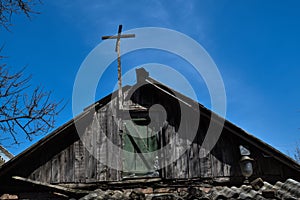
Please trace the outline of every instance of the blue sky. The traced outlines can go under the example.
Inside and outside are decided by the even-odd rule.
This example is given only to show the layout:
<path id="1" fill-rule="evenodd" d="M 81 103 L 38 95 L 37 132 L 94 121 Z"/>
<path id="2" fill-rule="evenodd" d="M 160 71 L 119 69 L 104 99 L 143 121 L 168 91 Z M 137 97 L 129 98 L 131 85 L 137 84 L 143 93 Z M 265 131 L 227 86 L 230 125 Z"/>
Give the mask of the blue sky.
<path id="1" fill-rule="evenodd" d="M 57 127 L 72 118 L 71 104 L 73 84 L 78 70 L 81 64 L 90 51 L 100 43 L 102 35 L 116 34 L 118 24 L 123 24 L 123 30 L 144 27 L 162 27 L 172 29 L 183 33 L 191 37 L 203 46 L 213 59 L 221 74 L 224 82 L 227 98 L 227 119 L 283 152 L 293 154 L 296 142 L 300 140 L 300 96 L 299 92 L 300 80 L 300 61 L 299 56 L 300 36 L 300 14 L 298 1 L 273 1 L 269 0 L 261 1 L 256 0 L 252 1 L 185 1 L 181 0 L 149 1 L 144 0 L 138 1 L 106 1 L 92 0 L 88 1 L 78 0 L 70 1 L 64 0 L 56 1 L 44 0 L 42 5 L 35 8 L 42 13 L 34 16 L 29 20 L 23 15 L 13 17 L 13 26 L 10 33 L 2 29 L 0 33 L 1 43 L 6 44 L 2 53 L 10 57 L 5 60 L 15 71 L 27 65 L 26 73 L 33 75 L 32 85 L 41 85 L 47 90 L 52 90 L 54 99 L 65 99 L 68 103 L 65 109 L 57 118 Z M 167 55 L 156 60 L 147 52 L 140 52 L 140 54 L 124 57 L 124 71 L 131 69 L 128 65 L 151 62 L 159 62 L 170 65 L 171 56 Z M 99 85 L 97 94 L 99 98 L 111 91 L 115 83 L 116 77 L 114 66 L 107 70 L 103 83 Z M 205 85 L 197 87 L 204 90 L 198 97 L 199 101 L 206 106 L 211 107 Z M 20 152 L 43 136 L 39 136 L 32 143 L 26 142 L 19 146 L 13 146 L 8 149 L 15 154 Z M 139 57 L 133 62 L 129 61 L 135 56 Z"/>

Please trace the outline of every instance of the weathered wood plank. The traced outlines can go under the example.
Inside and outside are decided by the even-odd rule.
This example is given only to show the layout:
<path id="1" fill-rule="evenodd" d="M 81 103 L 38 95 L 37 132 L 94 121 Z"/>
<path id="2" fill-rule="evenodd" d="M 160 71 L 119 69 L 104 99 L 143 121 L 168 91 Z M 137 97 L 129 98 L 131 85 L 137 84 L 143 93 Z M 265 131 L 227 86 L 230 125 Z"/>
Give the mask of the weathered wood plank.
<path id="1" fill-rule="evenodd" d="M 223 162 L 222 160 L 223 156 L 222 147 L 222 138 L 220 137 L 217 143 L 213 149 L 212 148 L 211 154 L 212 172 L 213 177 L 222 177 L 223 175 Z"/>
<path id="2" fill-rule="evenodd" d="M 117 159 L 117 164 L 119 167 L 119 169 L 123 169 L 123 135 L 122 135 L 124 132 L 124 125 L 122 120 L 120 120 L 120 132 L 118 127 L 116 127 L 116 143 L 115 143 L 119 149 L 118 150 L 117 154 L 118 161 Z M 117 173 L 117 181 L 123 180 L 122 179 L 122 170 L 118 170 Z"/>
<path id="3" fill-rule="evenodd" d="M 115 142 L 114 141 L 114 139 L 118 133 L 119 132 L 115 130 L 118 130 L 115 125 L 115 119 L 116 121 L 115 115 L 112 114 L 115 112 L 112 108 L 113 107 L 109 107 L 107 110 L 106 115 L 107 113 L 107 144 L 110 142 L 111 143 Z M 117 165 L 117 159 L 116 155 L 113 155 L 117 152 L 113 152 L 116 150 L 113 147 L 113 145 L 107 145 L 107 146 L 106 150 L 107 154 L 107 159 L 113 167 Z M 113 168 L 109 167 L 108 170 L 107 176 L 107 180 L 112 181 L 116 181 L 117 179 L 117 171 Z M 110 102 L 113 103 L 115 102 Z M 113 108 L 115 108 L 114 106 Z"/>
<path id="4" fill-rule="evenodd" d="M 92 124 L 92 135 L 91 146 L 92 150 L 89 152 L 92 154 L 91 159 L 91 168 L 93 171 L 90 175 L 91 181 L 97 181 L 97 153 L 98 145 L 97 140 L 99 133 L 100 128 L 98 119 L 97 112 L 95 112 L 94 117 Z"/>
<path id="5" fill-rule="evenodd" d="M 211 154 L 211 158 L 212 172 L 212 176 L 215 177 L 219 177 L 223 176 L 223 172 L 222 163 L 219 159 L 219 158 L 214 156 L 214 154 Z"/>
<path id="6" fill-rule="evenodd" d="M 199 154 L 199 145 L 197 143 L 193 143 L 191 146 L 190 150 L 189 163 L 189 178 L 193 178 L 200 177 L 201 175 L 200 161 Z"/>
<path id="7" fill-rule="evenodd" d="M 238 145 L 234 143 L 236 143 L 238 142 L 232 139 L 234 138 L 228 137 L 224 137 L 224 134 L 221 135 L 222 139 L 222 152 L 223 170 L 223 176 L 226 177 L 230 177 L 232 173 L 231 170 L 232 170 L 232 166 L 237 165 L 239 164 L 237 164 L 239 157 L 236 153 Z"/>
<path id="8" fill-rule="evenodd" d="M 92 128 L 91 145 L 91 152 L 90 150 L 91 156 L 91 166 L 90 166 L 93 172 L 91 173 L 90 174 L 91 181 L 96 181 L 97 179 L 97 149 L 98 147 L 97 142 L 97 138 L 99 134 L 99 130 L 100 128 L 97 113 L 96 114 L 95 112 L 94 117 L 92 124 Z"/>
<path id="9" fill-rule="evenodd" d="M 68 147 L 66 151 L 67 155 L 66 169 L 65 176 L 66 174 L 65 181 L 68 182 L 74 182 L 75 168 L 74 170 L 75 162 L 74 164 L 75 160 L 74 149 L 74 144 L 72 144 L 72 145 Z"/>
<path id="10" fill-rule="evenodd" d="M 111 180 L 117 181 L 119 180 L 118 175 L 118 173 L 115 167 L 119 167 L 118 158 L 118 152 L 115 146 L 117 143 L 117 138 L 119 135 L 119 129 L 117 124 L 117 120 L 116 116 L 113 115 L 111 119 L 111 140 L 114 145 L 112 148 L 111 152 L 110 150 L 111 158 L 111 159 L 113 163 L 114 168 L 111 168 L 110 171 L 111 176 Z"/>
<path id="11" fill-rule="evenodd" d="M 58 155 L 57 155 L 53 157 L 51 163 L 51 183 L 59 183 L 60 179 L 60 168 Z"/>
<path id="12" fill-rule="evenodd" d="M 201 167 L 201 177 L 206 178 L 211 178 L 212 176 L 212 169 L 211 158 L 211 154 L 205 149 L 201 147 L 199 149 L 200 169 Z"/>
<path id="13" fill-rule="evenodd" d="M 51 160 L 47 162 L 43 165 L 43 166 L 41 170 L 43 171 L 41 181 L 49 183 L 51 182 L 52 172 L 52 164 Z"/>
<path id="14" fill-rule="evenodd" d="M 83 145 L 81 141 L 79 140 L 74 143 L 75 159 L 75 182 L 85 182 L 85 150 Z"/>
<path id="15" fill-rule="evenodd" d="M 170 167 L 169 170 L 170 170 L 172 175 L 168 177 L 173 178 L 179 178 L 179 172 L 181 175 L 182 171 L 181 160 L 179 153 L 180 154 L 181 147 L 178 148 L 178 144 L 180 143 L 180 140 L 178 132 L 175 132 L 175 128 L 172 127 L 171 131 L 169 132 L 170 140 L 169 139 L 171 146 L 171 158 L 169 159 L 173 160 L 173 164 L 168 167 Z"/>
<path id="16" fill-rule="evenodd" d="M 107 158 L 107 162 L 113 161 L 112 160 L 112 154 L 111 156 L 112 150 L 110 145 L 108 145 L 110 141 L 111 143 L 112 133 L 112 120 L 113 116 L 112 115 L 112 111 L 109 109 L 108 108 L 106 112 L 107 118 L 106 117 L 107 122 L 106 120 L 107 128 L 107 134 L 106 132 L 107 139 L 106 154 Z M 112 179 L 111 169 L 109 168 L 108 167 L 107 175 L 106 179 L 109 181 L 113 180 Z"/>
<path id="17" fill-rule="evenodd" d="M 173 172 L 173 168 L 174 162 L 170 162 L 175 160 L 172 158 L 174 157 L 175 143 L 176 142 L 175 139 L 174 135 L 172 136 L 173 133 L 175 133 L 174 128 L 173 126 L 169 125 L 168 126 L 165 132 L 165 139 L 167 147 L 166 145 L 165 148 L 165 162 L 166 178 L 172 178 L 174 174 Z"/>
<path id="18" fill-rule="evenodd" d="M 177 169 L 174 173 L 173 177 L 176 178 L 182 179 L 183 178 L 188 178 L 188 172 L 189 174 L 188 167 L 188 155 L 189 149 L 187 145 L 187 140 L 179 135 L 178 133 L 175 133 L 176 137 L 176 143 L 175 148 L 177 152 L 176 153 L 176 157 L 172 159 L 179 158 L 175 161 L 177 168 Z"/>
<path id="19" fill-rule="evenodd" d="M 104 163 L 106 162 L 107 157 L 106 153 L 107 149 L 107 139 L 106 134 L 107 130 L 106 119 L 106 108 L 102 108 L 104 109 L 101 109 L 99 113 L 98 112 L 100 128 L 97 140 L 98 144 L 97 147 L 97 180 L 102 181 L 106 181 L 107 175 L 107 168 Z"/>
<path id="20" fill-rule="evenodd" d="M 59 177 L 59 178 L 58 182 L 62 182 L 62 183 L 66 182 L 66 164 L 67 160 L 66 155 L 66 150 L 61 151 L 58 155 L 58 162 L 60 170 Z"/>
<path id="21" fill-rule="evenodd" d="M 93 150 L 94 146 L 93 144 L 94 136 L 93 138 L 94 133 L 93 130 L 94 122 L 95 118 L 93 118 L 93 122 L 87 127 L 84 135 L 85 155 L 85 172 L 86 182 L 95 182 L 96 180 L 96 164 L 95 159 L 93 155 Z"/>

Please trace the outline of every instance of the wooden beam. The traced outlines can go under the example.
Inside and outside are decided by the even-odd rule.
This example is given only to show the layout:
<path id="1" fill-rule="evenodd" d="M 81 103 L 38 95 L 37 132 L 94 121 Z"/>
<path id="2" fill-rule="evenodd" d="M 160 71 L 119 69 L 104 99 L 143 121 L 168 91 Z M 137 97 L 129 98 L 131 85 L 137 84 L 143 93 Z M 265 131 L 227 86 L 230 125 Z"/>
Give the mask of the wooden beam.
<path id="1" fill-rule="evenodd" d="M 158 86 L 158 85 L 153 83 L 147 79 L 145 81 L 150 84 L 157 88 L 158 89 L 169 95 L 174 98 L 188 106 L 188 107 L 192 108 L 192 107 L 191 105 L 180 98 L 177 97 L 164 89 Z"/>
<path id="2" fill-rule="evenodd" d="M 7 158 L 12 159 L 14 156 L 8 151 L 3 147 L 0 145 L 0 151 L 2 151 L 6 157 L 9 157 Z"/>
<path id="3" fill-rule="evenodd" d="M 104 188 L 108 188 L 108 186 L 110 186 L 109 188 L 112 188 L 116 186 L 123 185 L 135 187 L 139 187 L 135 185 L 137 185 L 141 186 L 142 185 L 152 184 L 155 183 L 160 182 L 163 180 L 161 178 L 153 177 L 136 177 L 132 178 L 124 178 L 120 181 L 99 181 L 92 183 L 63 183 L 58 185 L 60 186 L 74 189 L 77 188 L 81 188 L 81 189 L 85 188 L 89 190 L 92 189 L 104 187 Z"/>
<path id="4" fill-rule="evenodd" d="M 119 36 L 118 35 L 112 36 L 102 36 L 102 40 L 111 39 L 118 39 L 118 37 L 121 38 L 134 38 L 135 36 L 135 34 L 123 34 Z"/>
<path id="5" fill-rule="evenodd" d="M 90 192 L 85 190 L 80 190 L 68 188 L 57 185 L 49 184 L 50 183 L 41 182 L 37 181 L 22 177 L 18 176 L 12 176 L 12 179 L 28 183 L 39 186 L 45 187 L 54 192 L 55 192 L 67 195 L 71 197 L 81 197 L 88 194 Z"/>

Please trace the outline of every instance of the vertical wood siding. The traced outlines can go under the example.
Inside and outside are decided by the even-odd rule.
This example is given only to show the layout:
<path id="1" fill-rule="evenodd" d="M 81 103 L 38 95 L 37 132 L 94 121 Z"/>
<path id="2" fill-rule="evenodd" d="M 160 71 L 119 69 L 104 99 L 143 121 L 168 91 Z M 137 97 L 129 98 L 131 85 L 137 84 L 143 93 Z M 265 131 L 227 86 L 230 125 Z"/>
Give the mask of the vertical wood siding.
<path id="1" fill-rule="evenodd" d="M 211 152 L 201 147 L 202 142 L 206 134 L 209 122 L 209 119 L 201 117 L 197 134 L 193 141 L 189 141 L 185 136 L 178 133 L 179 124 L 181 123 L 186 133 L 190 132 L 189 120 L 193 120 L 192 116 L 184 122 L 179 121 L 180 111 L 175 108 L 179 105 L 174 100 L 167 95 L 159 93 L 153 93 L 154 88 L 147 88 L 138 89 L 125 103 L 127 106 L 131 104 L 143 106 L 149 108 L 156 103 L 164 106 L 168 114 L 167 118 L 168 124 L 165 128 L 161 128 L 158 134 L 158 146 L 163 147 L 169 144 L 162 152 L 159 156 L 159 162 L 164 166 L 172 160 L 174 162 L 160 170 L 160 176 L 165 179 L 209 178 L 230 177 L 228 178 L 241 177 L 239 165 L 240 154 L 239 153 L 239 145 L 245 145 L 251 150 L 251 156 L 255 159 L 253 176 L 262 177 L 267 175 L 272 176 L 286 176 L 289 172 L 288 167 L 272 158 L 262 154 L 259 150 L 239 138 L 235 135 L 226 130 L 223 130 L 221 137 Z M 118 129 L 116 115 L 114 108 L 117 100 L 113 99 L 108 104 L 101 107 L 93 116 L 91 121 L 89 122 L 81 139 L 66 147 L 48 161 L 42 164 L 30 174 L 29 178 L 35 180 L 50 183 L 88 183 L 100 181 L 117 181 L 122 180 L 122 175 L 120 171 L 110 168 L 100 161 L 109 160 L 122 169 L 122 162 L 121 151 L 114 152 L 121 156 L 110 154 L 114 150 L 108 148 L 108 139 L 122 149 L 122 138 Z M 187 149 L 183 154 L 182 149 Z M 173 159 L 178 156 L 180 159 Z"/>

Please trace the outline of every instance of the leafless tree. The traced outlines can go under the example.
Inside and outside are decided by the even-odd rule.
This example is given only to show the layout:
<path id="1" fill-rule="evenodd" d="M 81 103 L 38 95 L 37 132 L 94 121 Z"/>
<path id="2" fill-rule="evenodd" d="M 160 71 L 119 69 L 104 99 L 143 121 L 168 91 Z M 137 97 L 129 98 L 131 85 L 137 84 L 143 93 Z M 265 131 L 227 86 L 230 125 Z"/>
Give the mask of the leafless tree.
<path id="1" fill-rule="evenodd" d="M 41 2 L 40 0 L 0 0 L 0 25 L 8 30 L 8 29 L 11 24 L 11 19 L 12 15 L 17 14 L 23 13 L 24 14 L 29 18 L 30 18 L 30 15 L 34 13 L 39 13 L 31 9 L 35 6 L 42 3 Z"/>
<path id="2" fill-rule="evenodd" d="M 15 143 L 19 142 L 16 136 L 19 133 L 25 133 L 28 140 L 32 140 L 33 136 L 44 133 L 47 133 L 50 129 L 54 127 L 55 120 L 55 116 L 62 110 L 58 108 L 62 101 L 56 102 L 50 101 L 51 92 L 45 92 L 42 88 L 38 87 L 32 90 L 29 89 L 31 77 L 24 75 L 24 69 L 15 73 L 10 72 L 6 64 L 0 64 L 0 128 L 1 134 L 0 138 L 4 138 L 8 133 L 12 137 Z M 1 61 L 4 59 L 0 57 Z M 27 91 L 33 91 L 30 93 Z"/>
<path id="3" fill-rule="evenodd" d="M 25 133 L 28 140 L 32 140 L 35 135 L 46 133 L 52 128 L 54 127 L 55 120 L 55 116 L 60 112 L 62 108 L 59 108 L 61 101 L 57 102 L 50 100 L 51 92 L 45 92 L 42 88 L 38 87 L 32 89 L 29 83 L 31 79 L 31 76 L 26 76 L 23 69 L 17 72 L 12 72 L 9 68 L 6 63 L 3 62 L 4 58 L 1 54 L 2 47 L 0 50 L 0 140 L 7 138 L 9 134 L 13 139 L 15 143 L 19 143 L 18 134 Z M 4 27 L 8 31 L 11 24 L 12 15 L 17 14 L 25 14 L 29 19 L 32 13 L 38 14 L 32 8 L 38 4 L 42 4 L 40 0 L 0 0 L 0 27 Z"/>
<path id="4" fill-rule="evenodd" d="M 295 149 L 294 155 L 294 159 L 299 163 L 300 163 L 300 147 L 298 142 L 297 145 Z"/>

